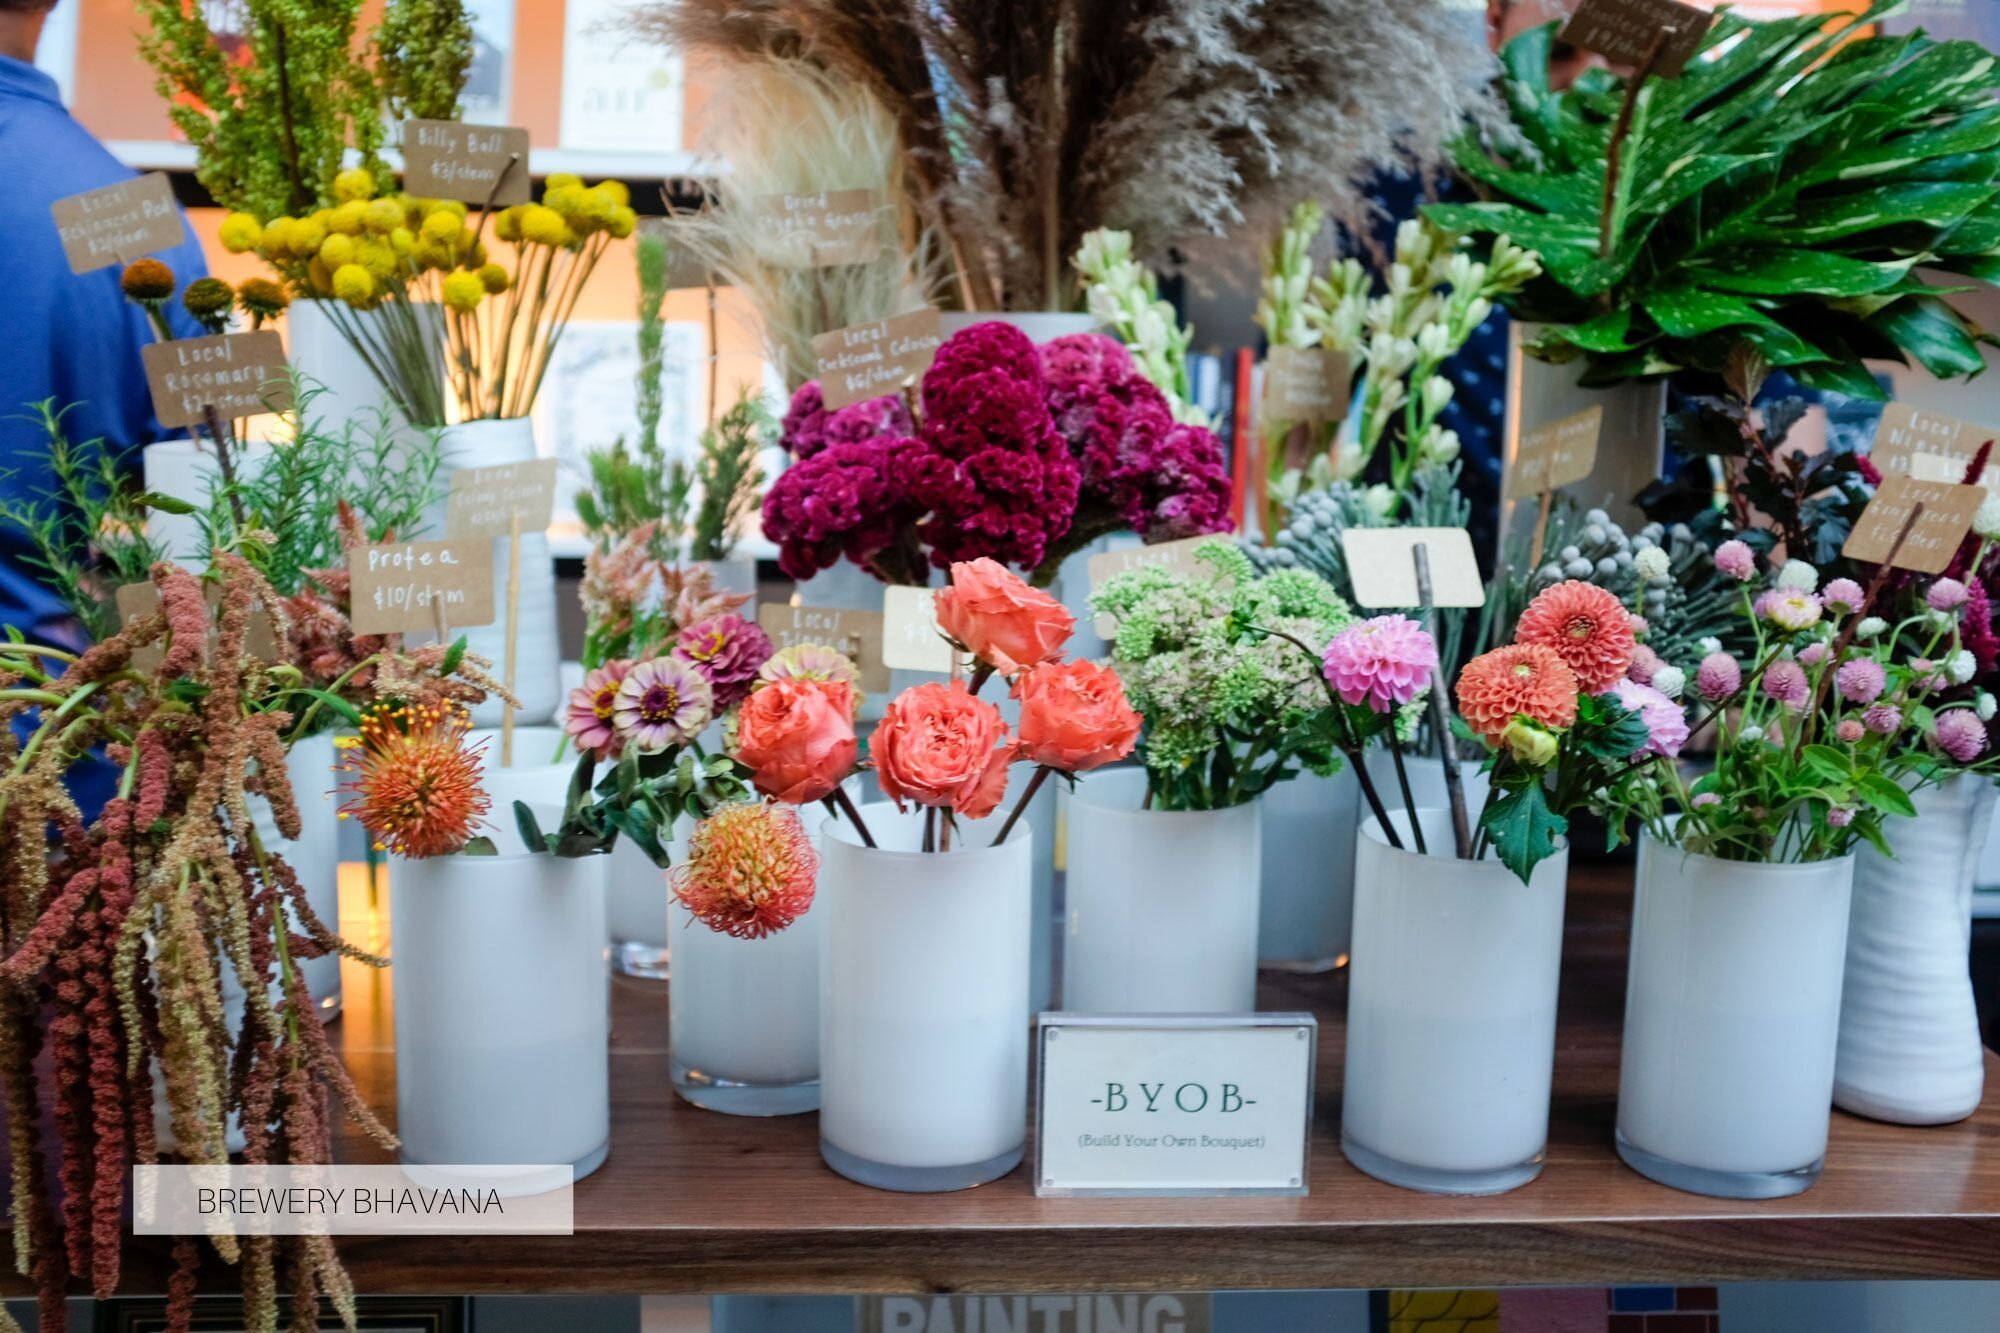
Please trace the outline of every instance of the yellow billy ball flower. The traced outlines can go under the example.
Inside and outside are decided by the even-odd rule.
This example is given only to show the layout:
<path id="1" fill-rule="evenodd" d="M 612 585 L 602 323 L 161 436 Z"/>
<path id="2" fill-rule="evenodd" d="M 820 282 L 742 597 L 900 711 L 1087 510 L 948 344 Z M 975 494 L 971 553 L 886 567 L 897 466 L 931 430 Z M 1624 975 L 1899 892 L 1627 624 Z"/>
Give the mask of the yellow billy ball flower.
<path id="1" fill-rule="evenodd" d="M 224 249 L 233 255 L 255 250 L 263 238 L 263 228 L 254 215 L 243 212 L 236 212 L 226 216 L 219 228 L 219 239 Z"/>
<path id="2" fill-rule="evenodd" d="M 592 189 L 607 194 L 618 207 L 630 205 L 630 190 L 623 181 L 612 179 L 601 182 Z"/>
<path id="3" fill-rule="evenodd" d="M 448 246 L 423 238 L 419 238 L 410 256 L 411 260 L 418 268 L 427 270 L 446 269 L 454 267 L 455 262 Z"/>
<path id="4" fill-rule="evenodd" d="M 293 256 L 306 259 L 316 254 L 329 233 L 326 223 L 320 213 L 296 222 L 290 232 L 290 243 Z"/>
<path id="5" fill-rule="evenodd" d="M 604 229 L 615 238 L 622 239 L 631 236 L 636 228 L 637 220 L 636 211 L 628 206 L 622 206 L 614 210 Z"/>
<path id="6" fill-rule="evenodd" d="M 523 239 L 532 243 L 553 246 L 565 245 L 570 237 L 570 231 L 562 216 L 553 209 L 543 205 L 529 205 L 524 207 L 520 221 L 520 232 Z"/>
<path id="7" fill-rule="evenodd" d="M 336 198 L 343 202 L 366 201 L 374 197 L 376 190 L 376 182 L 372 172 L 362 168 L 351 168 L 336 174 L 333 187 Z"/>
<path id="8" fill-rule="evenodd" d="M 441 285 L 442 299 L 447 306 L 455 310 L 468 313 L 476 309 L 485 295 L 485 290 L 477 274 L 460 270 L 447 275 Z"/>
<path id="9" fill-rule="evenodd" d="M 475 270 L 485 265 L 489 258 L 486 246 L 473 238 L 473 234 L 469 230 L 464 237 L 466 245 L 462 265 L 468 269 Z"/>
<path id="10" fill-rule="evenodd" d="M 521 239 L 521 216 L 524 210 L 523 206 L 512 206 L 499 213 L 494 220 L 494 234 L 501 242 L 516 243 Z"/>
<path id="11" fill-rule="evenodd" d="M 357 246 L 353 238 L 344 234 L 337 233 L 327 236 L 318 249 L 318 257 L 333 270 L 354 262 L 357 252 Z"/>
<path id="12" fill-rule="evenodd" d="M 363 222 L 368 206 L 367 202 L 360 200 L 351 200 L 334 208 L 328 221 L 331 231 L 347 235 L 356 235 L 362 230 Z"/>
<path id="13" fill-rule="evenodd" d="M 350 263 L 338 267 L 332 274 L 332 291 L 336 297 L 352 305 L 364 305 L 375 296 L 377 287 L 376 280 L 370 272 L 359 264 Z"/>
<path id="14" fill-rule="evenodd" d="M 559 186 L 552 185 L 544 191 L 542 204 L 566 219 L 575 217 L 583 207 L 588 194 L 580 184 L 566 184 Z"/>
<path id="15" fill-rule="evenodd" d="M 500 264 L 488 262 L 477 269 L 477 277 L 486 292 L 497 295 L 506 292 L 511 284 L 511 278 L 507 272 Z"/>
<path id="16" fill-rule="evenodd" d="M 566 187 L 579 187 L 583 184 L 580 176 L 572 173 L 559 173 L 548 174 L 545 181 L 545 197 L 547 192 Z"/>
<path id="17" fill-rule="evenodd" d="M 442 243 L 456 239 L 461 232 L 461 222 L 457 216 L 447 211 L 439 210 L 426 215 L 421 225 L 421 235 L 428 240 Z"/>
<path id="18" fill-rule="evenodd" d="M 376 279 L 386 279 L 396 272 L 398 266 L 398 257 L 386 241 L 371 238 L 362 242 L 357 248 L 356 260 Z"/>
<path id="19" fill-rule="evenodd" d="M 402 207 L 393 199 L 379 199 L 370 202 L 364 212 L 363 223 L 365 229 L 379 235 L 386 235 L 403 225 L 404 216 Z"/>
<path id="20" fill-rule="evenodd" d="M 127 266 L 121 277 L 121 287 L 125 295 L 134 301 L 144 303 L 165 301 L 173 295 L 176 283 L 172 270 L 164 262 L 151 258 L 143 258 Z"/>
<path id="21" fill-rule="evenodd" d="M 280 216 L 262 227 L 259 241 L 260 253 L 271 259 L 295 258 L 292 249 L 293 239 L 298 225 L 295 219 L 288 216 Z"/>
<path id="22" fill-rule="evenodd" d="M 416 244 L 416 235 L 407 226 L 398 226 L 387 235 L 388 243 L 396 254 L 405 256 L 411 253 Z"/>

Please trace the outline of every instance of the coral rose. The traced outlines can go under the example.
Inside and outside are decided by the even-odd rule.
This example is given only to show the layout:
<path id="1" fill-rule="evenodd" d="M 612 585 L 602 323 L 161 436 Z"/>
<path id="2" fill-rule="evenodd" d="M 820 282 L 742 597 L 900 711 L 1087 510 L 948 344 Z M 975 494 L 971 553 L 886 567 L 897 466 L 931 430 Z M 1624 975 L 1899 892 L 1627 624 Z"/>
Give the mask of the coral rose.
<path id="1" fill-rule="evenodd" d="M 761 792 L 785 803 L 804 804 L 828 797 L 853 770 L 858 753 L 851 689 L 845 682 L 807 679 L 780 679 L 752 693 L 741 706 L 737 720 L 736 758 L 752 771 L 754 784 Z"/>
<path id="2" fill-rule="evenodd" d="M 935 593 L 935 612 L 940 629 L 1006 678 L 1059 654 L 1074 630 L 1074 617 L 1053 596 L 1034 588 L 993 559 L 983 557 L 951 566 L 951 585 Z"/>
<path id="3" fill-rule="evenodd" d="M 1109 668 L 1082 661 L 1063 664 L 1043 664 L 1020 674 L 1012 692 L 1021 705 L 1019 733 L 1022 756 L 1039 765 L 1067 773 L 1082 773 L 1124 758 L 1133 751 L 1144 719 L 1128 704 L 1119 675 Z"/>
<path id="4" fill-rule="evenodd" d="M 906 800 L 923 806 L 948 807 L 965 818 L 979 819 L 994 811 L 1005 792 L 1008 766 L 1016 754 L 997 706 L 973 697 L 962 681 L 927 683 L 910 688 L 891 701 L 870 742 L 880 788 L 901 808 Z"/>

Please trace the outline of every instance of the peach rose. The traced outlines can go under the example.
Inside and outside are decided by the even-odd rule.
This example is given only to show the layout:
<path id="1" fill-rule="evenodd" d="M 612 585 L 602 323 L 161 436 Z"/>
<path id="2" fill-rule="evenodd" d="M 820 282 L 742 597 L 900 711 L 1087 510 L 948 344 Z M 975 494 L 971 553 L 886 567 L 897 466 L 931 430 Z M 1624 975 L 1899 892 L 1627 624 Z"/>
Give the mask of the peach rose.
<path id="1" fill-rule="evenodd" d="M 1044 664 L 1025 671 L 1015 681 L 1012 694 L 1021 704 L 1019 731 L 1022 754 L 1036 764 L 1067 773 L 1082 773 L 1128 756 L 1134 749 L 1144 719 L 1127 702 L 1120 677 L 1111 668 L 1077 660 L 1063 664 Z"/>
<path id="2" fill-rule="evenodd" d="M 752 771 L 755 787 L 777 800 L 796 805 L 819 800 L 831 794 L 854 769 L 858 752 L 850 687 L 844 682 L 809 679 L 780 679 L 752 693 L 741 705 L 737 721 L 737 759 Z"/>
<path id="3" fill-rule="evenodd" d="M 984 558 L 953 564 L 950 570 L 951 586 L 935 592 L 935 612 L 940 629 L 1004 677 L 1011 677 L 1023 669 L 1058 656 L 1074 630 L 1074 618 L 1055 598 L 1030 586 L 995 560 Z"/>
<path id="4" fill-rule="evenodd" d="M 973 697 L 963 682 L 927 683 L 910 688 L 891 701 L 869 745 L 881 788 L 901 808 L 905 799 L 926 806 L 952 808 L 958 815 L 975 819 L 992 813 L 1005 792 L 1008 765 L 1016 754 L 997 706 Z"/>

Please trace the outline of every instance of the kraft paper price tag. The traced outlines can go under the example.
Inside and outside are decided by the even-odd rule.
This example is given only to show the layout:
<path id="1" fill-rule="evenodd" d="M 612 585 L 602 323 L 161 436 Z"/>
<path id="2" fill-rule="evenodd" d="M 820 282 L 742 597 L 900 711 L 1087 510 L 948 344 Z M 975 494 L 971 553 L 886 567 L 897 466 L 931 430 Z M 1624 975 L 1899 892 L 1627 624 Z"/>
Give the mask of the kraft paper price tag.
<path id="1" fill-rule="evenodd" d="M 1316 424 L 1344 420 L 1351 401 L 1351 373 L 1347 358 L 1339 352 L 1317 348 L 1280 346 L 1271 348 L 1265 363 L 1261 406 L 1264 417 L 1271 421 Z"/>
<path id="2" fill-rule="evenodd" d="M 1885 407 L 1869 457 L 1884 475 L 1903 473 L 1921 480 L 1961 483 L 1979 448 L 2000 433 L 1939 412 L 1918 409 L 1906 403 L 1890 403 Z M 1989 460 L 1979 482 L 1989 490 L 2000 490 L 2000 460 Z"/>
<path id="3" fill-rule="evenodd" d="M 1678 78 L 1699 49 L 1714 19 L 1713 13 L 1673 0 L 1585 0 L 1561 31 L 1558 39 L 1603 56 L 1613 63 L 1637 68 L 1643 64 L 1658 39 L 1658 51 L 1650 72 L 1661 78 Z"/>
<path id="4" fill-rule="evenodd" d="M 349 553 L 352 619 L 356 634 L 372 635 L 436 629 L 442 611 L 448 635 L 454 638 L 461 630 L 491 624 L 495 617 L 495 581 L 492 547 L 486 538 L 390 544 L 357 548 Z"/>
<path id="5" fill-rule="evenodd" d="M 72 274 L 81 274 L 114 264 L 122 264 L 182 244 L 188 236 L 167 175 L 154 171 L 134 179 L 56 200 L 50 206 Z"/>
<path id="6" fill-rule="evenodd" d="M 811 607 L 769 603 L 758 608 L 758 623 L 779 650 L 804 643 L 819 644 L 845 654 L 860 672 L 861 689 L 874 694 L 890 688 L 889 666 L 882 660 L 881 650 L 884 642 L 884 617 L 882 613 L 846 608 Z"/>
<path id="7" fill-rule="evenodd" d="M 1417 545 L 1425 546 L 1435 607 L 1483 607 L 1486 593 L 1469 532 L 1461 528 L 1403 528 L 1351 528 L 1342 533 L 1346 564 L 1356 604 L 1373 609 L 1402 609 L 1422 606 L 1414 556 Z"/>
<path id="8" fill-rule="evenodd" d="M 950 674 L 959 655 L 944 636 L 936 621 L 933 589 L 891 585 L 886 588 L 881 658 L 886 667 L 941 674 Z"/>
<path id="9" fill-rule="evenodd" d="M 483 204 L 491 197 L 496 207 L 530 203 L 531 185 L 529 169 L 530 138 L 526 128 L 476 125 L 455 121 L 412 119 L 403 124 L 402 145 L 405 160 L 404 187 L 411 195 Z"/>
<path id="10" fill-rule="evenodd" d="M 1075 1333 L 1094 1329 L 1102 1333 L 1213 1333 L 1212 1304 L 1210 1295 L 1180 1292 L 1110 1293 L 970 1294 L 911 1296 L 868 1296 L 859 1298 L 857 1333 L 969 1333 L 983 1329 L 992 1333 L 1039 1328 Z"/>
<path id="11" fill-rule="evenodd" d="M 1595 468 L 1604 420 L 1603 406 L 1592 406 L 1584 411 L 1522 434 L 1514 464 L 1509 470 L 1507 491 L 1509 498 L 1536 495 L 1588 478 Z"/>
<path id="12" fill-rule="evenodd" d="M 140 349 L 155 413 L 163 427 L 185 427 L 205 424 L 205 409 L 212 406 L 222 420 L 290 410 L 293 402 L 283 342 L 274 330 L 259 331 L 148 343 Z"/>
<path id="13" fill-rule="evenodd" d="M 121 586 L 114 591 L 114 603 L 118 611 L 122 628 L 158 609 L 161 600 L 157 586 L 148 580 Z M 274 624 L 266 607 L 255 605 L 246 624 L 243 648 L 245 653 L 262 662 L 276 662 L 279 654 Z M 209 609 L 211 623 L 204 655 L 205 660 L 211 657 L 218 635 L 214 620 L 222 595 L 221 587 L 208 583 L 204 589 L 204 597 Z M 131 661 L 140 671 L 153 671 L 165 657 L 162 645 L 156 641 L 133 652 Z"/>
<path id="14" fill-rule="evenodd" d="M 1035 1190 L 1041 1196 L 1145 1194 L 1210 1195 L 1302 1195 L 1306 1192 L 1317 1034 L 1316 1020 L 1308 1013 L 1209 1016 L 1148 1016 L 1045 1013 L 1036 1022 L 1038 1085 Z"/>
<path id="15" fill-rule="evenodd" d="M 874 322 L 846 327 L 816 336 L 812 342 L 818 378 L 826 408 L 830 410 L 901 391 L 906 382 L 920 379 L 933 361 L 943 339 L 937 310 L 925 309 Z"/>
<path id="16" fill-rule="evenodd" d="M 521 533 L 544 532 L 552 519 L 556 492 L 558 461 L 551 458 L 498 466 L 462 468 L 452 474 L 446 512 L 446 534 L 451 537 L 508 537 L 513 519 L 517 516 Z"/>
<path id="17" fill-rule="evenodd" d="M 773 194 L 761 196 L 754 205 L 763 222 L 768 254 L 774 262 L 792 267 L 811 268 L 872 262 L 882 252 L 884 241 L 881 213 L 890 206 L 882 191 L 865 188 L 797 194 Z"/>
<path id="18" fill-rule="evenodd" d="M 1889 475 L 1860 517 L 1841 552 L 1850 559 L 1873 563 L 1891 562 L 1895 567 L 1927 574 L 1943 573 L 1971 529 L 1973 519 L 1988 493 L 1983 486 L 1924 481 L 1907 476 Z M 1915 504 L 1921 503 L 1924 510 L 1900 547 L 1895 544 Z"/>
<path id="19" fill-rule="evenodd" d="M 1086 565 L 1090 589 L 1094 592 L 1116 575 L 1140 568 L 1160 568 L 1176 573 L 1228 583 L 1214 566 L 1196 558 L 1195 551 L 1202 543 L 1216 539 L 1210 534 L 1151 545 L 1126 546 L 1090 555 Z M 1116 620 L 1108 614 L 1098 614 L 1093 621 L 1099 638 L 1111 639 L 1116 633 Z"/>

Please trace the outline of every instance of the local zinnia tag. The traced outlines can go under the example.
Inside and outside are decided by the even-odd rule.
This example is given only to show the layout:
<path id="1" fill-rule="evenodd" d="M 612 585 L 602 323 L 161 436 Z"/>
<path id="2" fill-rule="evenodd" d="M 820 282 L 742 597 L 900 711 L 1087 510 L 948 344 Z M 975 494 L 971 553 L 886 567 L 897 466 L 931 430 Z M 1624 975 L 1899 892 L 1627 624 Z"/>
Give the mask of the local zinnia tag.
<path id="1" fill-rule="evenodd" d="M 1462 528 L 1399 528 L 1349 528 L 1341 535 L 1355 604 L 1370 608 L 1410 608 L 1422 605 L 1413 552 L 1420 544 L 1425 548 L 1432 588 L 1433 607 L 1476 607 L 1485 605 L 1485 589 L 1469 532 Z"/>
<path id="2" fill-rule="evenodd" d="M 484 205 L 490 199 L 497 208 L 527 203 L 532 199 L 529 164 L 530 138 L 526 128 L 477 125 L 454 121 L 410 119 L 402 126 L 402 144 L 405 160 L 404 189 L 413 196 Z"/>
<path id="3" fill-rule="evenodd" d="M 164 427 L 204 426 L 209 408 L 224 420 L 289 410 L 292 404 L 288 366 L 281 337 L 272 329 L 252 332 L 154 342 L 143 345 L 140 351 L 156 416 Z"/>
<path id="4" fill-rule="evenodd" d="M 553 517 L 558 465 L 557 460 L 550 458 L 496 466 L 461 468 L 452 475 L 446 513 L 446 533 L 452 537 L 507 537 L 517 516 L 521 533 L 543 532 Z"/>
<path id="5" fill-rule="evenodd" d="M 1948 567 L 1970 529 L 1975 516 L 1987 493 L 1984 487 L 1950 483 L 1922 481 L 1906 476 L 1888 475 L 1858 520 L 1841 553 L 1847 558 L 1870 563 L 1889 563 L 1895 567 L 1927 574 L 1940 574 Z M 1909 526 L 1910 516 L 1919 503 L 1923 507 L 1914 524 Z M 1908 535 L 1897 542 L 1908 524 Z"/>
<path id="6" fill-rule="evenodd" d="M 488 538 L 401 543 L 356 548 L 349 553 L 352 618 L 355 634 L 370 635 L 440 629 L 440 638 L 451 638 L 463 629 L 488 625 L 495 619 L 493 551 Z"/>
<path id="7" fill-rule="evenodd" d="M 188 236 L 167 175 L 154 172 L 54 201 L 50 207 L 72 274 L 82 274 L 180 246 Z"/>
<path id="8" fill-rule="evenodd" d="M 885 589 L 884 622 L 881 659 L 890 668 L 944 674 L 953 673 L 957 655 L 939 627 L 936 619 L 933 589 L 891 585 Z"/>
<path id="9" fill-rule="evenodd" d="M 884 616 L 880 613 L 849 608 L 808 607 L 768 602 L 758 608 L 758 622 L 777 651 L 807 643 L 823 645 L 847 656 L 859 673 L 862 690 L 877 694 L 890 688 L 889 667 L 880 653 L 884 642 Z"/>
<path id="10" fill-rule="evenodd" d="M 1585 0 L 1561 31 L 1558 39 L 1605 57 L 1612 63 L 1636 68 L 1647 64 L 1649 53 L 1653 58 L 1647 72 L 1660 78 L 1677 78 L 1700 48 L 1714 19 L 1714 14 L 1676 0 Z"/>
<path id="11" fill-rule="evenodd" d="M 1523 433 L 1508 478 L 1507 493 L 1510 498 L 1538 495 L 1587 478 L 1595 468 L 1605 412 L 1601 405 L 1594 405 L 1581 412 Z"/>

